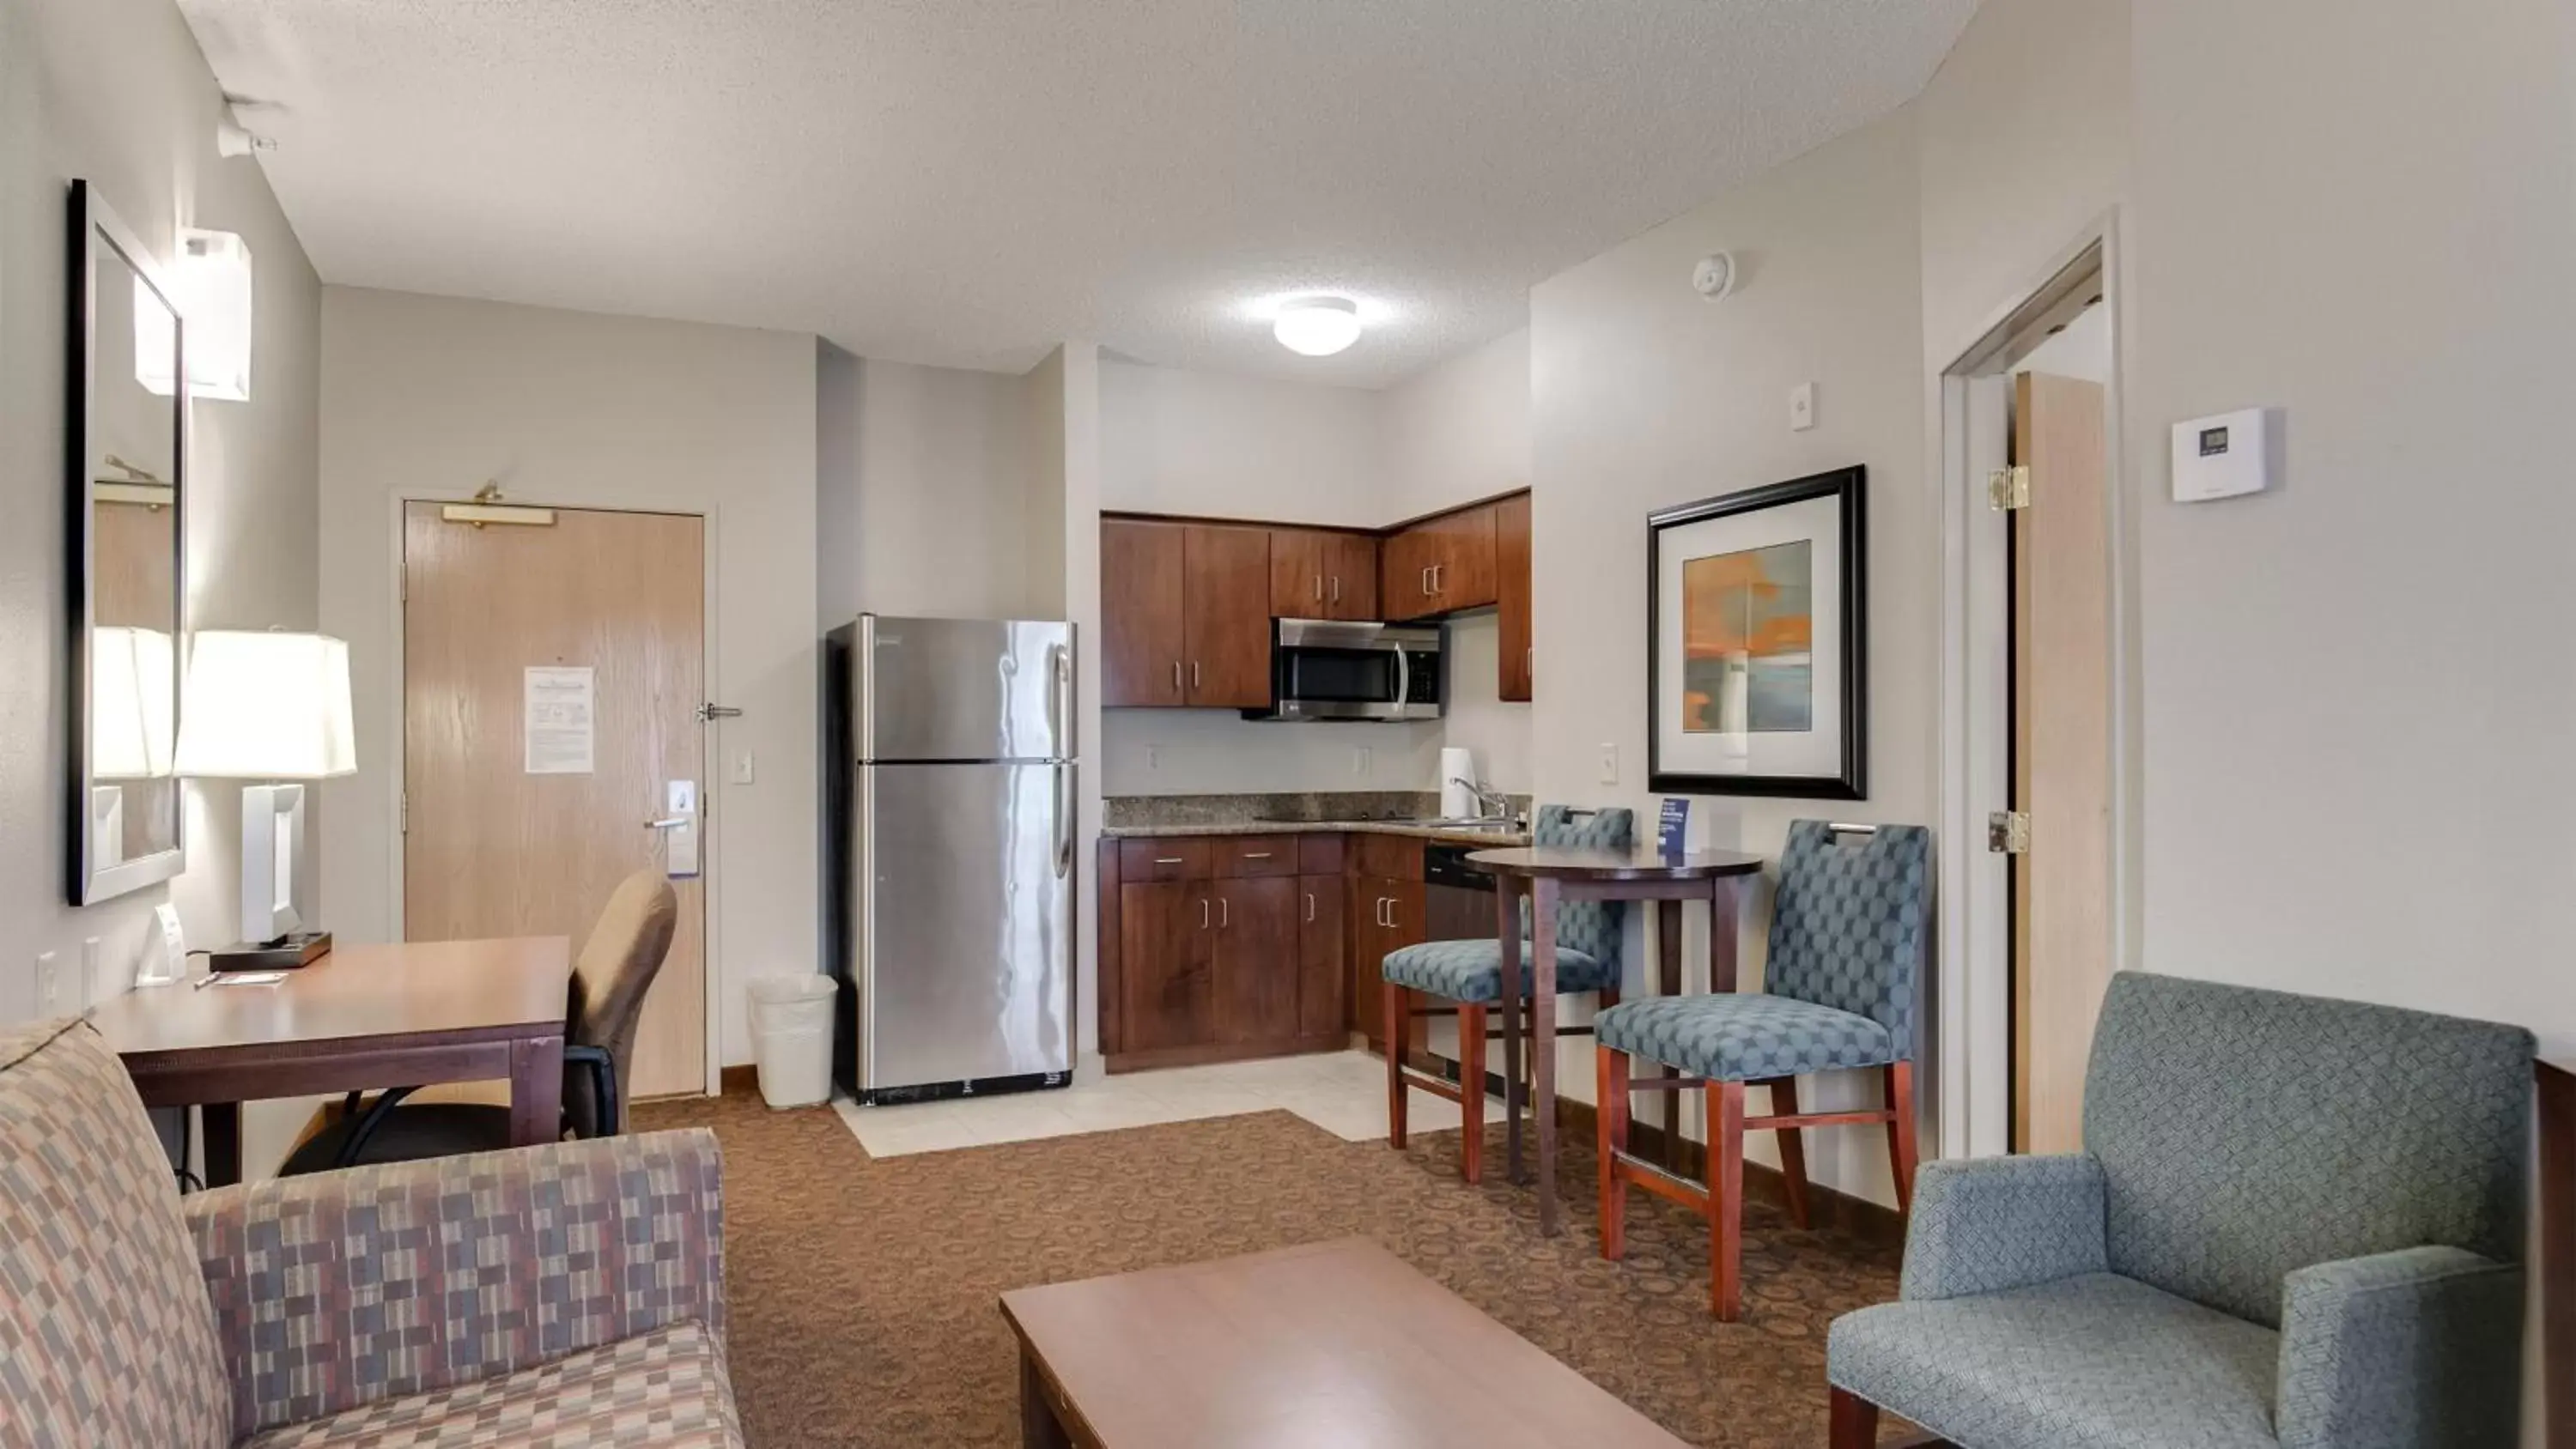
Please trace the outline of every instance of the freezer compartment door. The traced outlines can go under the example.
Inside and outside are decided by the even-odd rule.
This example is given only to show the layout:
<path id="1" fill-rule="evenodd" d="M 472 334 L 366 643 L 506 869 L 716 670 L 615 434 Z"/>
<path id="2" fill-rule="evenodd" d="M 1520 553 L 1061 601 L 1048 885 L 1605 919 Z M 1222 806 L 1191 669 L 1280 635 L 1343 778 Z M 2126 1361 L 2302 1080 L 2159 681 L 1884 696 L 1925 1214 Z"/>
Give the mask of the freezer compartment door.
<path id="1" fill-rule="evenodd" d="M 1073 765 L 860 765 L 855 864 L 862 885 L 855 966 L 859 1036 L 856 1085 L 863 1091 L 1071 1070 L 1074 1049 Z"/>
<path id="2" fill-rule="evenodd" d="M 859 760 L 871 762 L 1068 759 L 1075 756 L 1072 625 L 1059 622 L 916 619 L 864 615 L 857 623 L 853 710 Z"/>

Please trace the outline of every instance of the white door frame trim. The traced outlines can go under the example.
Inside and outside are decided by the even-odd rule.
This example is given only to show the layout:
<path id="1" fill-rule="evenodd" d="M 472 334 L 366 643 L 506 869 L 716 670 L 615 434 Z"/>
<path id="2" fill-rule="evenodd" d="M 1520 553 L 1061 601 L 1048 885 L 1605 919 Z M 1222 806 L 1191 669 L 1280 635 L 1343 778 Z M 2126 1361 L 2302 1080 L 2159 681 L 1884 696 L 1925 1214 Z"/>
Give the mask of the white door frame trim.
<path id="1" fill-rule="evenodd" d="M 1997 687 L 2008 678 L 2009 602 L 2000 586 L 2005 532 L 1984 497 L 1985 456 L 1972 422 L 1973 372 L 1995 349 L 2012 317 L 2097 247 L 2115 365 L 2106 392 L 2106 478 L 2111 564 L 2112 937 L 2109 957 L 2115 969 L 2134 969 L 2141 959 L 2142 908 L 2136 490 L 2123 485 L 2130 469 L 2123 428 L 2127 290 L 2117 208 L 2113 207 L 2048 260 L 1953 351 L 1951 362 L 1936 375 L 1939 467 L 1942 488 L 1941 813 L 1937 868 L 1940 911 L 1937 1008 L 1940 1155 L 1955 1158 L 2007 1153 L 2011 1138 L 2010 918 L 2005 873 L 1985 849 L 1985 816 L 2006 802 L 2010 702 Z"/>
<path id="2" fill-rule="evenodd" d="M 391 565 L 389 587 L 392 614 L 391 687 L 387 692 L 386 737 L 397 745 L 388 775 L 389 817 L 394 823 L 389 858 L 388 900 L 392 940 L 405 939 L 407 834 L 402 813 L 407 774 L 407 704 L 405 520 L 408 504 L 476 502 L 472 489 L 403 489 L 387 494 Z M 721 911 L 726 811 L 720 808 L 723 782 L 715 740 L 721 725 L 711 721 L 701 732 L 702 1027 L 704 1035 L 704 1093 L 720 1095 L 722 1066 L 721 995 Z M 570 511 L 695 516 L 702 520 L 702 682 L 707 700 L 727 699 L 722 680 L 717 575 L 721 523 L 719 503 L 711 497 L 671 507 L 647 507 L 602 491 L 595 502 L 580 485 L 555 484 L 543 498 L 506 498 L 505 507 L 554 507 Z"/>

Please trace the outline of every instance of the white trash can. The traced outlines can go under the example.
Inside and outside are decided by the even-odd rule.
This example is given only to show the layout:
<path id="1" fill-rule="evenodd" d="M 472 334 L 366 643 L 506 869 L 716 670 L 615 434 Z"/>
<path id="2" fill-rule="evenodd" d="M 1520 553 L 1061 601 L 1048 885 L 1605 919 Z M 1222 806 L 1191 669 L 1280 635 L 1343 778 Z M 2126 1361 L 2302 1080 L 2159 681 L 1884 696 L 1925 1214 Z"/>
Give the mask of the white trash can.
<path id="1" fill-rule="evenodd" d="M 749 985 L 750 1019 L 760 1092 L 771 1109 L 819 1105 L 829 1099 L 834 1005 L 838 989 L 833 979 L 815 974 L 754 979 Z"/>

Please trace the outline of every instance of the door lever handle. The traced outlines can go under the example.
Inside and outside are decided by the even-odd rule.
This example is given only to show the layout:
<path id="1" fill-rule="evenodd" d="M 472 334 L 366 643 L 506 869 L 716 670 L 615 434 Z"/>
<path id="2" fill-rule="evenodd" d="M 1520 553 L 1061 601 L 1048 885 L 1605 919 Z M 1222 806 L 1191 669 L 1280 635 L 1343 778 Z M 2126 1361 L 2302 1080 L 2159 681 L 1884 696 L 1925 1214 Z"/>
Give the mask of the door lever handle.
<path id="1" fill-rule="evenodd" d="M 655 830 L 668 830 L 686 827 L 694 823 L 693 818 L 686 816 L 673 816 L 644 822 L 644 828 Z"/>

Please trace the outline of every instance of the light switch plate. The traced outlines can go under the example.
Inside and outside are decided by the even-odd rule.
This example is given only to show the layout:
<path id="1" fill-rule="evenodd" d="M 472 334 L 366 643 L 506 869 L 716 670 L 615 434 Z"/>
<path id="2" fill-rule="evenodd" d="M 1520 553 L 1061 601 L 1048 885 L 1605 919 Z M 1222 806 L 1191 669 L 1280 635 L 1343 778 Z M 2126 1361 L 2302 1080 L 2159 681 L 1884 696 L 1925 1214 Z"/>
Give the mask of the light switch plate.
<path id="1" fill-rule="evenodd" d="M 1815 426 L 1816 385 L 1812 382 L 1804 382 L 1793 389 L 1790 401 L 1790 424 L 1794 432 L 1810 430 Z"/>
<path id="2" fill-rule="evenodd" d="M 57 952 L 47 951 L 36 956 L 34 977 L 36 1000 L 36 1015 L 46 1017 L 68 1014 L 63 1003 L 59 1000 L 60 976 Z"/>
<path id="3" fill-rule="evenodd" d="M 756 782 L 756 763 L 753 751 L 745 749 L 735 752 L 731 774 L 731 782 L 738 785 L 750 785 Z"/>
<path id="4" fill-rule="evenodd" d="M 1370 771 L 1373 761 L 1372 747 L 1360 746 L 1354 748 L 1352 755 L 1352 771 L 1354 775 L 1366 776 Z"/>
<path id="5" fill-rule="evenodd" d="M 1600 755 L 1598 783 L 1607 786 L 1616 785 L 1618 781 L 1618 769 L 1617 746 L 1613 743 L 1605 742 L 1600 747 Z"/>

